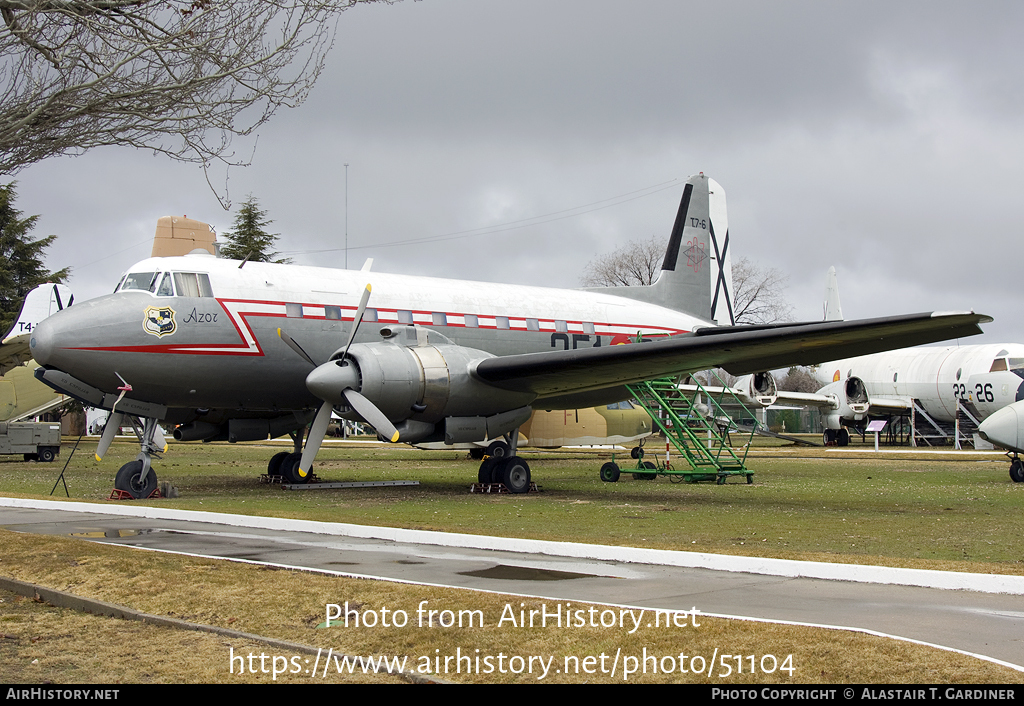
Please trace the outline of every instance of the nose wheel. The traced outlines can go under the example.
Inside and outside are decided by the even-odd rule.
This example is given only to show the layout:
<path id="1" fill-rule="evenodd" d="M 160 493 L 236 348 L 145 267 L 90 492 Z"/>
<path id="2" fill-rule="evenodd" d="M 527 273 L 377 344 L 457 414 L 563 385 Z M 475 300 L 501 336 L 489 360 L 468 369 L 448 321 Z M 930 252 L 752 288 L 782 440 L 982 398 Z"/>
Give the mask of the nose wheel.
<path id="1" fill-rule="evenodd" d="M 165 450 L 165 442 L 158 426 L 158 420 L 151 418 L 142 418 L 141 430 L 135 418 L 131 417 L 130 421 L 140 441 L 140 452 L 135 460 L 122 466 L 115 476 L 114 489 L 135 499 L 144 499 L 153 495 L 157 488 L 158 483 L 156 474 L 151 464 L 153 457 L 159 458 L 159 453 Z M 118 424 L 120 420 L 112 422 Z"/>
<path id="2" fill-rule="evenodd" d="M 157 488 L 157 478 L 154 470 L 142 460 L 136 460 L 122 466 L 116 475 L 114 486 L 116 490 L 129 494 L 133 499 L 144 499 L 150 497 Z"/>
<path id="3" fill-rule="evenodd" d="M 1011 463 L 1009 471 L 1010 476 L 1013 482 L 1018 483 L 1024 482 L 1024 462 L 1020 458 L 1014 457 Z"/>

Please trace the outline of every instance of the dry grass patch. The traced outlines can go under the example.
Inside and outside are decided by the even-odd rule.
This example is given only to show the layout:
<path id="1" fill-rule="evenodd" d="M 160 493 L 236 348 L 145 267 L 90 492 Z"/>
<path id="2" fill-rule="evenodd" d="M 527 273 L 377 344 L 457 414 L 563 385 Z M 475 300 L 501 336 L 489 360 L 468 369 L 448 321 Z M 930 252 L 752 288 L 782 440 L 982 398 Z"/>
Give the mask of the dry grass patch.
<path id="1" fill-rule="evenodd" d="M 1024 674 L 959 654 L 858 633 L 699 617 L 700 627 L 623 629 L 615 628 L 531 628 L 497 624 L 508 606 L 515 613 L 540 609 L 544 601 L 476 592 L 353 579 L 157 553 L 62 538 L 0 532 L 5 551 L 0 561 L 0 574 L 153 613 L 205 623 L 356 655 L 396 655 L 409 657 L 406 668 L 416 672 L 439 656 L 443 678 L 459 682 L 537 683 L 541 667 L 535 662 L 533 673 L 497 672 L 500 653 L 508 670 L 510 656 L 551 659 L 545 682 L 622 682 L 621 660 L 615 677 L 601 671 L 601 653 L 609 670 L 614 655 L 644 656 L 672 657 L 677 669 L 671 674 L 633 674 L 631 682 L 793 683 L 876 682 L 980 683 L 1024 681 Z M 229 640 L 49 609 L 21 612 L 24 605 L 16 603 L 17 610 L 0 616 L 0 631 L 16 636 L 1 642 L 0 680 L 9 681 L 241 681 L 229 673 Z M 744 673 L 724 678 L 678 673 L 679 654 L 707 659 L 717 654 L 757 655 L 793 656 L 794 673 L 749 674 L 749 660 L 743 660 Z M 323 620 L 326 603 L 346 603 L 360 611 L 405 610 L 410 620 L 406 627 L 315 627 Z M 417 627 L 416 610 L 422 600 L 434 610 L 479 611 L 484 627 Z M 456 673 L 453 660 L 444 674 L 444 658 L 460 652 L 471 660 L 492 657 L 493 674 Z M 565 674 L 566 657 L 594 657 L 593 674 Z M 237 644 L 234 651 L 274 652 L 271 647 Z M 243 681 L 264 680 L 265 675 L 246 676 Z M 47 659 L 43 667 L 31 664 L 32 659 Z M 573 604 L 572 609 L 589 609 L 589 605 Z M 546 601 L 549 612 L 558 603 Z M 726 661 L 735 671 L 736 659 Z M 313 680 L 303 673 L 298 681 Z"/>

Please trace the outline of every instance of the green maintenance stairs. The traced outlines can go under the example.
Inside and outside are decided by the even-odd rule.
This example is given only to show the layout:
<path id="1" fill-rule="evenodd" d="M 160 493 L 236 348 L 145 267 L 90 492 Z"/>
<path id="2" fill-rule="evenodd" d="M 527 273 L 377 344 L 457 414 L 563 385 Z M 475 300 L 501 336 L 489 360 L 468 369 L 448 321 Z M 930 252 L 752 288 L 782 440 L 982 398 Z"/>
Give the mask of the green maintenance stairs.
<path id="1" fill-rule="evenodd" d="M 750 430 L 750 437 L 742 447 L 742 456 L 727 443 L 729 429 L 738 429 L 720 405 L 722 394 L 717 401 L 698 380 L 681 387 L 675 378 L 663 378 L 627 386 L 637 401 L 650 415 L 680 456 L 686 459 L 689 468 L 656 467 L 655 473 L 669 476 L 673 482 L 687 482 L 714 481 L 723 485 L 729 476 L 745 476 L 748 484 L 753 482 L 753 472 L 745 468 L 745 461 L 754 432 Z M 729 393 L 722 393 L 730 396 L 729 404 L 743 404 Z M 651 465 L 648 461 L 644 469 L 650 469 Z"/>

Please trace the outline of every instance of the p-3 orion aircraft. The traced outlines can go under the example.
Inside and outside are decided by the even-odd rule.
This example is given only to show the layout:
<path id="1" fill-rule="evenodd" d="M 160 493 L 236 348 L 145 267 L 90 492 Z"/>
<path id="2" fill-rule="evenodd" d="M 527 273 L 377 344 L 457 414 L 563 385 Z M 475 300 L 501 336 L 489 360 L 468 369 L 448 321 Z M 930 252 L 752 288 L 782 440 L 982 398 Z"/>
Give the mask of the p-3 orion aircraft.
<path id="1" fill-rule="evenodd" d="M 516 452 L 518 430 L 534 409 L 570 409 L 607 404 L 631 397 L 625 384 L 720 366 L 737 375 L 973 335 L 991 318 L 973 313 L 928 313 L 867 320 L 755 326 L 716 326 L 716 321 L 730 321 L 729 240 L 725 195 L 720 185 L 702 174 L 687 180 L 658 281 L 649 286 L 572 290 L 227 260 L 204 253 L 143 260 L 129 269 L 112 294 L 74 305 L 42 321 L 31 334 L 31 354 L 41 366 L 36 375 L 57 390 L 113 412 L 106 430 L 116 430 L 124 414 L 143 421 L 140 454 L 119 470 L 114 486 L 137 497 L 147 497 L 157 484 L 150 457 L 159 450 L 158 421 L 174 426 L 175 439 L 246 441 L 293 434 L 295 449 L 272 457 L 267 469 L 295 483 L 306 482 L 333 413 L 366 422 L 389 442 L 472 442 L 505 437 L 511 453 L 503 459 L 486 459 L 479 472 L 521 494 L 530 488 L 531 468 Z M 96 456 L 104 456 L 113 431 L 102 435 Z M 312 422 L 303 448 L 303 431 Z"/>

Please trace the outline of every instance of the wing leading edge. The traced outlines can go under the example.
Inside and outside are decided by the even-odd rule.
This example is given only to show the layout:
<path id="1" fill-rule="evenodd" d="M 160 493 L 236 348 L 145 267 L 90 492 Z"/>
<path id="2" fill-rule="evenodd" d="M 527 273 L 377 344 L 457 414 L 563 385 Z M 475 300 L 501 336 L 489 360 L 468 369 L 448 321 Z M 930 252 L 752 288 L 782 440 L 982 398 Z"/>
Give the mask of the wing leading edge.
<path id="1" fill-rule="evenodd" d="M 735 375 L 739 375 L 795 365 L 805 365 L 981 334 L 980 324 L 991 322 L 991 316 L 969 313 L 925 313 L 872 319 L 769 326 L 710 328 L 672 338 L 625 345 L 505 356 L 481 360 L 471 373 L 480 380 L 503 389 L 534 392 L 542 397 L 601 389 L 681 373 L 720 367 Z"/>

